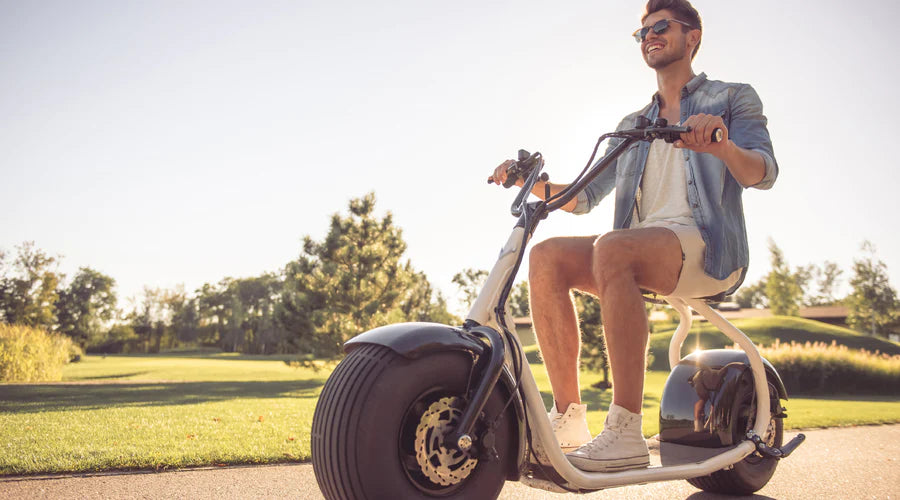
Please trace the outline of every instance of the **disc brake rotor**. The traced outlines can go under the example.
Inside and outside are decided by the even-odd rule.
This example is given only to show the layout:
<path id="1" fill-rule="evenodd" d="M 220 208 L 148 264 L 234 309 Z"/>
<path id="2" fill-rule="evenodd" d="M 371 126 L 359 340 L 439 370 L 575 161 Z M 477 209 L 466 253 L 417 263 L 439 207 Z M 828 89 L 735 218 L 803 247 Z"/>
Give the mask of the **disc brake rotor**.
<path id="1" fill-rule="evenodd" d="M 416 429 L 415 440 L 416 460 L 423 474 L 434 483 L 445 486 L 455 485 L 467 478 L 471 472 L 476 467 L 478 460 L 466 452 L 447 448 L 443 446 L 444 437 L 456 428 L 462 413 L 458 408 L 459 404 L 459 399 L 455 397 L 444 397 L 431 404 L 422 416 Z"/>

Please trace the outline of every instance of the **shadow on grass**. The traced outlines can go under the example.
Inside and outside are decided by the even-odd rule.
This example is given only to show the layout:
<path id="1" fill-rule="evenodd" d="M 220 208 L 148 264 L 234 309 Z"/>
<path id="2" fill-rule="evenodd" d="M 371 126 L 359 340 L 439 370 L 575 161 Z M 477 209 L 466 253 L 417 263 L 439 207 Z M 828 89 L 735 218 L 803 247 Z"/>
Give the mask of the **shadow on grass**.
<path id="1" fill-rule="evenodd" d="M 128 379 L 126 378 L 142 376 L 149 373 L 145 371 L 143 372 L 117 373 L 106 375 L 95 376 L 85 377 L 79 380 L 87 381 L 96 380 Z"/>
<path id="2" fill-rule="evenodd" d="M 324 378 L 298 381 L 268 381 L 264 382 L 250 381 L 137 383 L 55 384 L 1 385 L 0 390 L 0 408 L 3 412 L 18 413 L 32 413 L 67 410 L 75 411 L 119 407 L 145 407 L 182 405 L 252 398 L 264 399 L 283 398 L 316 399 L 324 382 Z"/>

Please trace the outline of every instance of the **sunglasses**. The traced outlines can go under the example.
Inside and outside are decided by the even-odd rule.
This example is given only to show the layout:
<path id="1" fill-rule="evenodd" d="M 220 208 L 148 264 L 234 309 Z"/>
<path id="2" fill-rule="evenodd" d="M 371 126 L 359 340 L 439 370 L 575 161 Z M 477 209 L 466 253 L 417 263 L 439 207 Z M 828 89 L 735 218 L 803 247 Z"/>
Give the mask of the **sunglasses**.
<path id="1" fill-rule="evenodd" d="M 639 44 L 645 40 L 651 29 L 658 35 L 664 33 L 670 26 L 671 22 L 679 23 L 692 29 L 697 29 L 688 23 L 675 19 L 663 19 L 648 27 L 643 27 L 637 30 L 633 34 L 635 39 Z"/>

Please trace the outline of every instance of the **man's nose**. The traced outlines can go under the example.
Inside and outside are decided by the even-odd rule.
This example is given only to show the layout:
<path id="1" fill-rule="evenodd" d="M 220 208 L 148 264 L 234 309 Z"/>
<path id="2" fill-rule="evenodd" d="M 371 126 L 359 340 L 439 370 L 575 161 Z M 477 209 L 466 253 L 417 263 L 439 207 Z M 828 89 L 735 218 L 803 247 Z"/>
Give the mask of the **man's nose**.
<path id="1" fill-rule="evenodd" d="M 655 30 L 650 27 L 644 39 L 645 41 L 649 41 L 660 37 L 660 34 L 657 34 Z"/>

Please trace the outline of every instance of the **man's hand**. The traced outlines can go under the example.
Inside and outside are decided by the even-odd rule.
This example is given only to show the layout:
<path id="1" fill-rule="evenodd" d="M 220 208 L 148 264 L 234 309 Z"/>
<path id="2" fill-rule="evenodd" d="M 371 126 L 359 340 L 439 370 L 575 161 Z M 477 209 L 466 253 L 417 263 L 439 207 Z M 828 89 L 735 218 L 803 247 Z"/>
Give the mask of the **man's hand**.
<path id="1" fill-rule="evenodd" d="M 681 134 L 681 140 L 674 142 L 674 147 L 679 148 L 684 148 L 703 153 L 709 153 L 721 158 L 725 153 L 729 141 L 728 130 L 721 116 L 703 114 L 698 114 L 690 117 L 681 125 L 692 129 L 691 132 Z M 723 133 L 722 140 L 718 142 L 712 142 L 712 134 L 716 129 L 720 129 Z"/>
<path id="2" fill-rule="evenodd" d="M 506 160 L 497 167 L 495 169 L 493 174 L 489 177 L 488 181 L 496 184 L 501 185 L 507 180 L 508 175 L 507 170 L 517 162 L 514 160 Z M 516 185 L 520 187 L 524 185 L 524 180 L 520 177 L 516 180 Z"/>
<path id="3" fill-rule="evenodd" d="M 698 152 L 711 154 L 723 161 L 735 179 L 744 187 L 754 186 L 764 179 L 766 172 L 765 159 L 761 153 L 741 148 L 729 139 L 729 132 L 721 116 L 700 114 L 690 117 L 681 125 L 691 127 L 691 132 L 681 134 L 681 139 L 674 143 L 675 148 L 685 148 Z M 721 129 L 723 136 L 719 142 L 712 142 L 712 133 L 716 128 Z"/>

